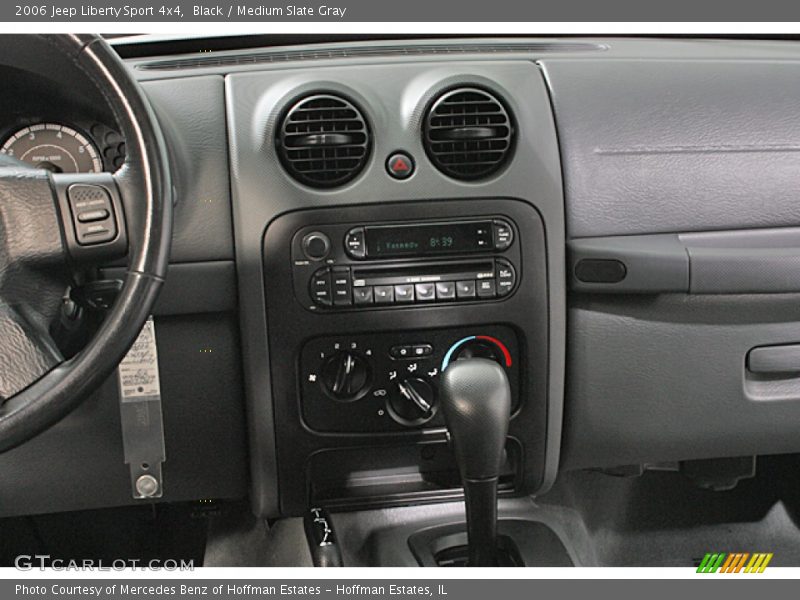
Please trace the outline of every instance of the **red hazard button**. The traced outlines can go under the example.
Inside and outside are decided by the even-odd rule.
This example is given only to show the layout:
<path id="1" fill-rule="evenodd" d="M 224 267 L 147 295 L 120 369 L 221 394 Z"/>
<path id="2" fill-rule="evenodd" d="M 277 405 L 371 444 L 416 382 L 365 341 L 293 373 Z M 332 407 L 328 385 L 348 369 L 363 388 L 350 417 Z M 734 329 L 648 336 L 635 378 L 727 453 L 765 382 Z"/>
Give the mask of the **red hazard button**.
<path id="1" fill-rule="evenodd" d="M 397 179 L 405 179 L 411 176 L 414 171 L 414 162 L 410 155 L 400 152 L 391 155 L 387 161 L 387 170 L 391 176 Z"/>

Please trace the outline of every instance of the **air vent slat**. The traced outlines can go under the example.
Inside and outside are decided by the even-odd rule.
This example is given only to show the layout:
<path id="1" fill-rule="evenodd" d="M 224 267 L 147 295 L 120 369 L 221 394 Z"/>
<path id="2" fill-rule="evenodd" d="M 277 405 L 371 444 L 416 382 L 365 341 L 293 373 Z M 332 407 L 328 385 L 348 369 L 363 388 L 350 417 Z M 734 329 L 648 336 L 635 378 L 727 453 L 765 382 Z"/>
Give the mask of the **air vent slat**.
<path id="1" fill-rule="evenodd" d="M 475 180 L 490 176 L 500 170 L 510 158 L 515 133 L 510 114 L 501 100 L 491 93 L 479 88 L 458 88 L 445 93 L 435 100 L 429 109 L 424 121 L 423 134 L 425 149 L 432 163 L 447 176 L 462 180 Z"/>
<path id="2" fill-rule="evenodd" d="M 343 185 L 357 176 L 363 168 L 369 155 L 371 140 L 368 125 L 360 110 L 351 102 L 343 97 L 329 94 L 317 94 L 300 99 L 288 110 L 281 123 L 276 140 L 276 145 L 281 162 L 287 171 L 294 179 L 312 187 L 327 188 Z"/>

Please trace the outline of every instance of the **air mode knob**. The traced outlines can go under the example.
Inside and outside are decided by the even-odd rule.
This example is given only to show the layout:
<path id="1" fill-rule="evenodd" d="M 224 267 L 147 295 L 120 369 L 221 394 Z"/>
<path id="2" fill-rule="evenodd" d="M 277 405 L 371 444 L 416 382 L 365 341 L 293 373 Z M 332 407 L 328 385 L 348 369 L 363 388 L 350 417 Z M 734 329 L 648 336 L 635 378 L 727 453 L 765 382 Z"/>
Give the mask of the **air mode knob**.
<path id="1" fill-rule="evenodd" d="M 390 413 L 395 420 L 404 425 L 411 426 L 418 426 L 430 420 L 436 413 L 437 407 L 435 391 L 428 381 L 421 378 L 409 378 L 398 382 L 396 392 L 389 397 L 387 404 Z"/>
<path id="2" fill-rule="evenodd" d="M 322 369 L 322 384 L 330 396 L 339 401 L 348 402 L 356 400 L 365 395 L 369 388 L 371 375 L 371 371 L 369 365 L 363 357 L 357 353 L 346 351 L 336 353 L 325 362 Z"/>

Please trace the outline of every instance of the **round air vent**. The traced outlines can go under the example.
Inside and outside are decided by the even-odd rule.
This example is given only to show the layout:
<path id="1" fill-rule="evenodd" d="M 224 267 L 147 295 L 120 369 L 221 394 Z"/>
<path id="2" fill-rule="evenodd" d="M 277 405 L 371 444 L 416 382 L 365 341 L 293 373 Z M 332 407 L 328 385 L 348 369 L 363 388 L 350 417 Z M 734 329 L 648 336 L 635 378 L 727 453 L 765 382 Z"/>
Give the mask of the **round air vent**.
<path id="1" fill-rule="evenodd" d="M 361 172 L 369 155 L 371 139 L 367 122 L 359 109 L 350 101 L 340 96 L 329 94 L 315 94 L 301 99 L 288 109 L 282 121 L 276 142 L 279 156 L 284 168 L 297 180 L 312 187 L 329 188 L 341 185 L 351 180 Z"/>
<path id="2" fill-rule="evenodd" d="M 510 158 L 513 145 L 514 131 L 511 117 L 504 105 L 496 96 L 482 89 L 466 87 L 451 90 L 438 97 L 431 106 L 425 118 L 423 135 L 425 148 L 429 158 L 440 171 L 453 178 L 463 180 L 474 180 L 486 177 L 498 171 Z"/>

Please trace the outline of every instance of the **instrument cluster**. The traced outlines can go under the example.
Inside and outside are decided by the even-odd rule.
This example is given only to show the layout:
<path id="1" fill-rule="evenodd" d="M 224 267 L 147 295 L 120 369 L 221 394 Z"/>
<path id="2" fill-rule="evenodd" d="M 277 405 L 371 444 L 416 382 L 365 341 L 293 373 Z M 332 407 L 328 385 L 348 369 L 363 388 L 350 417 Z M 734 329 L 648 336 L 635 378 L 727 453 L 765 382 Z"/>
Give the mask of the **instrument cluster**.
<path id="1" fill-rule="evenodd" d="M 125 155 L 125 143 L 120 134 L 106 125 L 99 123 L 92 123 L 81 126 L 54 121 L 39 121 L 5 130 L 0 138 L 0 152 L 12 156 L 37 168 L 45 169 L 57 173 L 97 173 L 105 171 L 113 172 L 123 164 Z"/>

